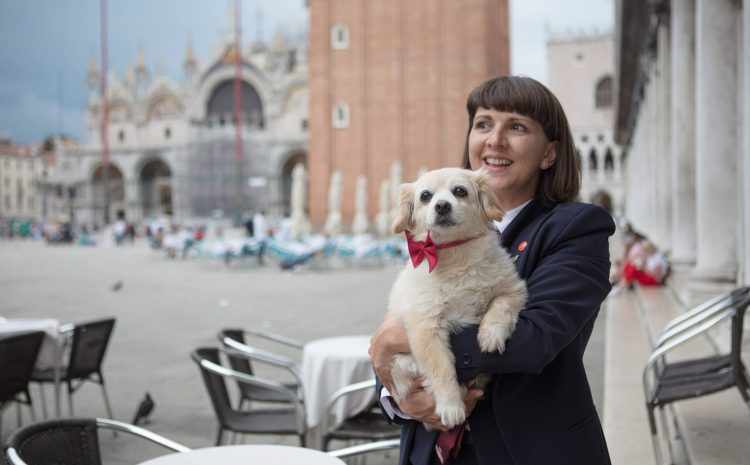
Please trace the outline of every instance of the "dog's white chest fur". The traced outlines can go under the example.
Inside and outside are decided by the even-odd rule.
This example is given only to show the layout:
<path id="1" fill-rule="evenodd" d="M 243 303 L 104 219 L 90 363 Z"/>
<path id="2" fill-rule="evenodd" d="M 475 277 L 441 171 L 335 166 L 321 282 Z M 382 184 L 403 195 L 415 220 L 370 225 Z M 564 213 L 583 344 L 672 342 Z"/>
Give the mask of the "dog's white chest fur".
<path id="1" fill-rule="evenodd" d="M 490 301 L 504 291 L 503 282 L 510 273 L 516 273 L 506 251 L 497 244 L 497 236 L 492 231 L 454 249 L 439 250 L 437 266 L 432 273 L 428 272 L 426 261 L 416 268 L 409 262 L 401 272 L 392 288 L 389 303 L 389 312 L 403 319 L 407 314 L 426 320 L 433 320 L 448 327 L 452 332 L 467 325 L 478 324 L 489 306 Z"/>

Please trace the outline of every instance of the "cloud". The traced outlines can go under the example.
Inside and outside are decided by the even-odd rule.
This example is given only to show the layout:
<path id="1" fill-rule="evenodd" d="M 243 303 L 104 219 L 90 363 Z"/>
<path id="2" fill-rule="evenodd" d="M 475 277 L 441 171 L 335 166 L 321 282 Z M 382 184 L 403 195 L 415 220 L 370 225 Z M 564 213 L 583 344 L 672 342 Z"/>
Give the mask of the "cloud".
<path id="1" fill-rule="evenodd" d="M 58 132 L 58 105 L 55 101 L 43 99 L 32 93 L 25 93 L 3 105 L 3 110 L 0 114 L 0 132 L 5 133 L 15 142 L 25 144 L 39 142 L 47 136 Z M 85 123 L 86 113 L 83 109 L 71 107 L 63 107 L 60 112 L 63 132 L 81 140 L 85 132 Z"/>

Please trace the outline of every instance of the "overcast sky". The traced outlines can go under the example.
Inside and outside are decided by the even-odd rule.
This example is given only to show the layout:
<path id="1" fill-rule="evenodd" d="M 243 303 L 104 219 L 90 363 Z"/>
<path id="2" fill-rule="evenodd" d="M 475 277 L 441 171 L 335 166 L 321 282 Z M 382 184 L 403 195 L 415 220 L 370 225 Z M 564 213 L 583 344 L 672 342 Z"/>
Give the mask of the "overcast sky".
<path id="1" fill-rule="evenodd" d="M 85 74 L 93 54 L 99 59 L 99 0 L 0 0 L 0 133 L 19 143 L 33 143 L 61 130 L 79 139 L 83 136 L 86 99 Z M 128 64 L 134 64 L 142 48 L 150 71 L 163 70 L 177 81 L 182 75 L 181 68 L 187 44 L 192 43 L 197 59 L 207 62 L 228 26 L 228 10 L 232 2 L 225 0 L 109 0 L 109 68 L 121 75 Z M 613 0 L 511 0 L 511 44 L 512 72 L 547 81 L 546 43 L 549 33 L 611 31 L 613 24 Z M 303 0 L 242 0 L 243 43 L 261 36 L 267 41 L 279 27 L 293 34 L 306 28 L 308 16 Z"/>

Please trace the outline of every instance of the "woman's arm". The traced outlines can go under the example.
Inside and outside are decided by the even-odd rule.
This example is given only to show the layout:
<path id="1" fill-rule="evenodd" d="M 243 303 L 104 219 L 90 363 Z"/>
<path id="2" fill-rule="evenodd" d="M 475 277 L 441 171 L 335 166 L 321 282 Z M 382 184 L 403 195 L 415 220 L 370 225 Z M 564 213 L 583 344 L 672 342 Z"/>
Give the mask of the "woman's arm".
<path id="1" fill-rule="evenodd" d="M 508 342 L 504 353 L 481 353 L 477 341 L 477 327 L 471 327 L 451 337 L 451 344 L 456 358 L 459 380 L 471 379 L 480 373 L 539 373 L 571 342 L 590 319 L 595 317 L 602 302 L 611 288 L 608 278 L 609 266 L 609 252 L 608 237 L 614 232 L 614 225 L 610 216 L 602 209 L 587 207 L 565 221 L 555 221 L 551 228 L 556 224 L 563 224 L 558 235 L 548 240 L 550 246 L 526 280 L 529 297 L 526 307 L 520 314 L 516 328 Z M 540 231 L 538 241 L 546 234 L 554 234 Z"/>

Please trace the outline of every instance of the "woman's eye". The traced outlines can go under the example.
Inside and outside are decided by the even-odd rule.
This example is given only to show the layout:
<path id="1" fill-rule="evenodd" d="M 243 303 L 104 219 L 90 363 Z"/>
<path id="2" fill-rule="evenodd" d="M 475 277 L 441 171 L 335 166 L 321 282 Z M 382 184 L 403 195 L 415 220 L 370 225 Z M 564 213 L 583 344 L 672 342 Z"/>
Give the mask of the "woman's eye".
<path id="1" fill-rule="evenodd" d="M 467 190 L 463 187 L 461 186 L 457 186 L 453 188 L 453 195 L 458 198 L 465 197 L 469 194 L 468 193 Z"/>
<path id="2" fill-rule="evenodd" d="M 514 131 L 522 131 L 520 132 L 526 131 L 526 127 L 522 124 L 518 123 L 514 123 L 511 127 Z"/>
<path id="3" fill-rule="evenodd" d="M 481 121 L 476 121 L 474 125 L 474 128 L 479 129 L 485 129 L 489 127 L 491 127 L 490 126 L 489 122 L 483 120 Z"/>
<path id="4" fill-rule="evenodd" d="M 428 191 L 423 191 L 420 195 L 420 201 L 424 203 L 429 202 L 432 197 L 432 194 Z"/>

